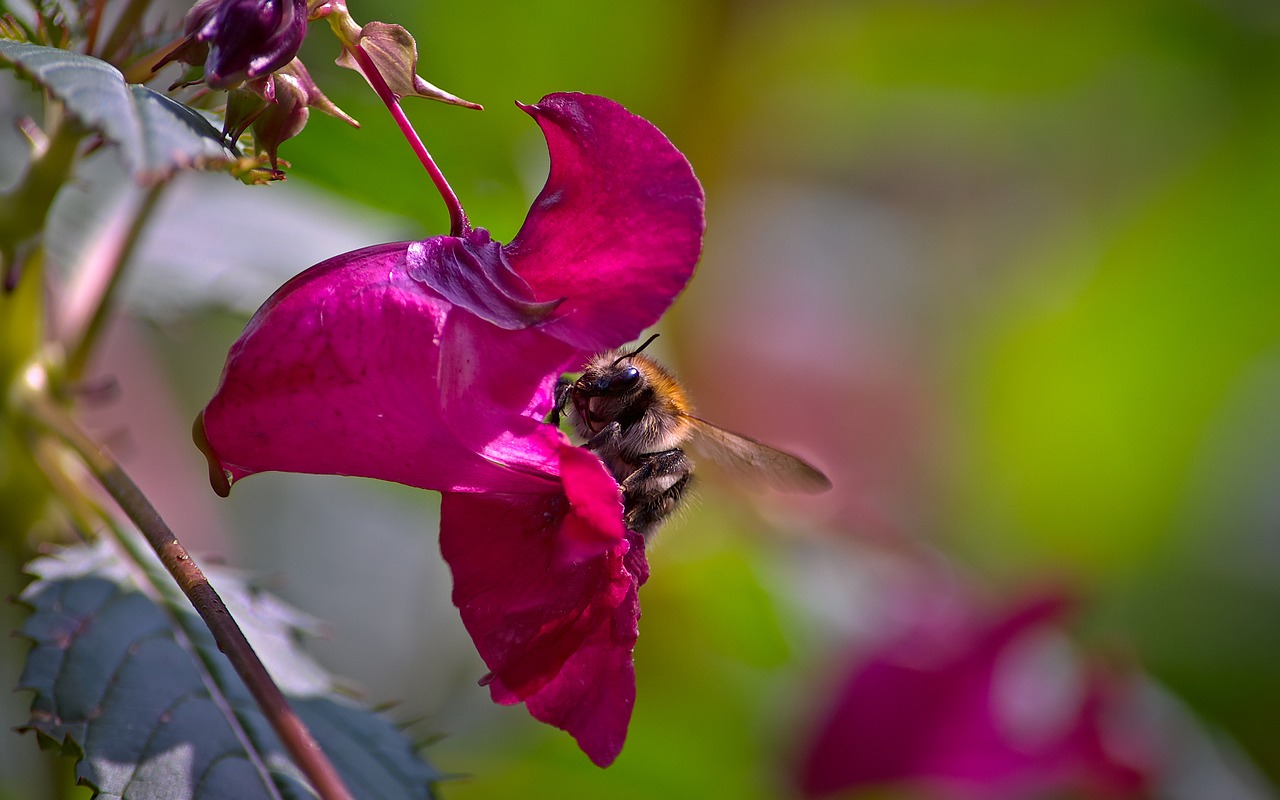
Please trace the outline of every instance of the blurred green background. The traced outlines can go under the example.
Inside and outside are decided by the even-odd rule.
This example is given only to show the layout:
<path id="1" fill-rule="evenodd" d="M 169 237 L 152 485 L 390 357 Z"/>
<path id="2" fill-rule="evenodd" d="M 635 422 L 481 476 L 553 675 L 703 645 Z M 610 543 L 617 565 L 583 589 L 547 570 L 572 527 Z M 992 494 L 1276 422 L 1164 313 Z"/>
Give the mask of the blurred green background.
<path id="1" fill-rule="evenodd" d="M 445 799 L 536 796 L 607 798 L 790 796 L 789 771 L 843 659 L 895 623 L 892 597 L 939 570 L 995 604 L 1047 579 L 1072 586 L 1082 601 L 1078 641 L 1144 671 L 1183 703 L 1210 735 L 1274 780 L 1280 778 L 1280 323 L 1280 5 L 1268 0 L 887 1 L 881 2 L 403 3 L 350 0 L 357 20 L 400 22 L 417 36 L 426 79 L 487 108 L 479 113 L 410 99 L 405 107 L 475 223 L 509 241 L 544 178 L 545 152 L 536 126 L 513 106 L 558 90 L 606 94 L 657 124 L 689 158 L 708 191 L 707 245 L 698 276 L 661 327 L 660 352 L 689 384 L 704 417 L 806 455 L 830 473 L 836 490 L 816 499 L 751 498 L 709 475 L 696 506 L 664 531 L 653 548 L 637 654 L 638 701 L 626 749 L 609 771 L 594 769 L 565 735 L 530 721 L 522 708 L 495 708 L 475 682 L 484 672 L 448 600 L 449 581 L 435 551 L 433 496 L 346 478 L 255 476 L 218 504 L 203 494 L 204 466 L 180 429 L 154 448 L 177 447 L 167 478 L 200 498 L 171 505 L 178 518 L 221 520 L 202 534 L 204 548 L 270 577 L 278 593 L 327 621 L 331 636 L 315 648 L 329 666 L 441 739 L 427 753 L 443 771 L 461 776 L 441 789 Z M 332 67 L 336 44 L 314 24 L 302 55 L 321 88 L 364 126 L 356 131 L 320 114 L 279 153 L 293 164 L 288 187 L 236 190 L 264 214 L 305 186 L 381 211 L 368 236 L 422 237 L 447 229 L 445 210 L 391 121 L 357 75 Z M 122 332 L 117 372 L 142 349 L 154 354 L 181 422 L 206 402 L 246 308 L 150 315 L 141 338 Z M 287 240 L 270 257 L 286 275 L 308 266 Z"/>

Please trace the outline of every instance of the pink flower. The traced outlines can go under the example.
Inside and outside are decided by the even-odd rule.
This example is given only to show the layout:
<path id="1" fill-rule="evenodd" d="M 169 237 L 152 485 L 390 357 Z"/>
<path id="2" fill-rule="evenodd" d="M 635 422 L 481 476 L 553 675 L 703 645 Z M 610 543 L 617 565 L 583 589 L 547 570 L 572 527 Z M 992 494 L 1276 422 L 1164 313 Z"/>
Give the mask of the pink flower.
<path id="1" fill-rule="evenodd" d="M 1140 797 L 1147 783 L 1153 737 L 1136 736 L 1141 724 L 1125 681 L 1096 667 L 1075 674 L 1065 652 L 1041 647 L 1049 642 L 1039 637 L 1068 609 L 1065 599 L 1053 595 L 1023 605 L 995 622 L 956 625 L 952 618 L 944 630 L 921 629 L 876 651 L 848 675 L 801 765 L 799 781 L 806 796 L 816 797 L 843 790 L 889 784 L 909 784 L 936 798 L 1034 798 L 1068 793 L 1072 796 L 1100 798 Z"/>
<path id="2" fill-rule="evenodd" d="M 657 320 L 690 278 L 701 249 L 704 195 L 687 161 L 654 126 L 603 97 L 557 93 L 523 109 L 540 124 L 551 152 L 550 176 L 515 239 L 504 247 L 481 228 L 420 241 L 378 245 L 333 258 L 296 276 L 266 302 L 231 349 L 219 388 L 197 422 L 216 491 L 225 494 L 236 479 L 269 470 L 373 477 L 442 492 L 441 548 L 454 574 L 454 601 L 490 673 L 484 680 L 499 703 L 524 702 L 535 717 L 570 732 L 596 764 L 611 764 L 622 747 L 635 695 L 632 653 L 638 630 L 638 588 L 648 576 L 642 540 L 624 530 L 618 486 L 599 461 L 543 421 L 552 407 L 555 380 L 598 350 L 621 346 Z"/>

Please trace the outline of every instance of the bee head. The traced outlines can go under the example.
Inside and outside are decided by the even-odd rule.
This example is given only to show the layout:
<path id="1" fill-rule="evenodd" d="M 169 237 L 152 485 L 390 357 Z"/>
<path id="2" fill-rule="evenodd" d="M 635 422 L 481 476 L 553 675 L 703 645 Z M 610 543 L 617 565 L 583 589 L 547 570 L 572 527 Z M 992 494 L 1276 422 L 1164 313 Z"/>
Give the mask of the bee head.
<path id="1" fill-rule="evenodd" d="M 623 367 L 615 367 L 595 377 L 585 389 L 591 396 L 623 396 L 635 390 L 640 384 L 642 377 L 639 369 L 634 364 Z"/>
<path id="2" fill-rule="evenodd" d="M 656 336 L 645 341 L 640 347 L 629 351 L 610 351 L 596 355 L 587 365 L 581 375 L 571 386 L 567 396 L 572 403 L 573 412 L 571 416 L 583 436 L 589 436 L 599 431 L 610 422 L 615 421 L 627 426 L 646 411 L 652 401 L 652 382 L 661 370 L 652 360 L 639 354 Z"/>
<path id="3" fill-rule="evenodd" d="M 659 334 L 655 334 L 634 350 L 602 354 L 594 359 L 573 386 L 576 391 L 589 397 L 616 398 L 627 397 L 643 389 L 646 382 L 644 370 L 631 360 L 643 351 Z"/>

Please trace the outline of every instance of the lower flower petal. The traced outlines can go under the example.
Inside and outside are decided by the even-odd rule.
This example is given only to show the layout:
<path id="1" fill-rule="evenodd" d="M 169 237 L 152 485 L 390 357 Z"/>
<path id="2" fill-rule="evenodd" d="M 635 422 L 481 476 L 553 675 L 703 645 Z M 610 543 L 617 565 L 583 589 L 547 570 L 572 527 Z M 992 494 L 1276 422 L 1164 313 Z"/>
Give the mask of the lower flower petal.
<path id="1" fill-rule="evenodd" d="M 636 621 L 639 617 L 638 586 L 634 583 L 616 610 L 611 624 L 598 626 L 568 659 L 555 678 L 534 694 L 523 699 L 531 715 L 540 721 L 569 732 L 582 750 L 597 766 L 607 767 L 616 759 L 623 747 L 635 699 L 635 672 L 632 654 L 636 634 L 630 634 L 629 644 L 620 646 L 618 631 L 636 631 Z M 490 686 L 495 701 L 504 704 L 519 702 L 521 698 L 495 680 Z M 643 548 L 643 538 L 636 536 L 637 546 L 628 555 Z"/>
<path id="2" fill-rule="evenodd" d="M 496 703 L 526 702 L 532 716 L 569 732 L 593 761 L 602 767 L 612 762 L 622 747 L 636 694 L 632 654 L 638 634 L 638 589 L 649 575 L 640 536 L 623 531 L 616 485 L 610 480 L 609 494 L 588 502 L 586 508 L 559 492 L 538 495 L 446 493 L 441 501 L 441 550 L 454 575 L 453 599 L 479 652 L 491 672 L 485 680 Z M 561 468 L 571 483 L 587 468 L 585 463 Z M 612 520 L 617 534 L 599 528 L 600 520 Z M 614 503 L 611 517 L 599 513 L 606 502 Z M 598 460 L 595 469 L 608 478 Z M 597 528 L 594 534 L 583 533 L 585 527 Z"/>

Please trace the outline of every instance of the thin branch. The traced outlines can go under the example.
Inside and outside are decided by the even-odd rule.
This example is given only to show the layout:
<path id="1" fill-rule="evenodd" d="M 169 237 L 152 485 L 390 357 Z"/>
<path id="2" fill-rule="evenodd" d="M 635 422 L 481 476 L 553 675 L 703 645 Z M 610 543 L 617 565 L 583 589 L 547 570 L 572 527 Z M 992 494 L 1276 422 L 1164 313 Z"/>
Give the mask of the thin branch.
<path id="1" fill-rule="evenodd" d="M 166 577 L 148 556 L 147 546 L 134 531 L 126 529 L 114 516 L 103 513 L 100 518 L 116 544 L 134 576 L 138 589 L 169 617 L 174 627 L 171 631 L 174 640 L 193 659 L 205 666 L 199 678 L 205 685 L 209 700 L 217 707 L 243 749 L 246 758 L 263 782 L 263 787 L 270 800 L 284 800 L 279 788 L 273 782 L 270 769 L 236 712 L 233 702 L 220 682 L 216 680 L 209 659 L 219 657 L 196 645 L 192 637 L 198 633 L 191 628 L 202 623 L 188 619 L 188 615 L 177 612 L 176 605 L 181 603 L 182 599 L 174 596 L 173 588 L 165 585 Z"/>
<path id="2" fill-rule="evenodd" d="M 450 236 L 461 236 L 470 230 L 469 222 L 458 198 L 403 111 L 398 98 L 392 91 L 368 54 L 357 43 L 348 47 L 372 87 L 387 107 L 400 130 L 425 168 L 445 203 L 450 217 Z"/>
<path id="3" fill-rule="evenodd" d="M 165 585 L 166 577 L 162 570 L 156 569 L 140 536 L 124 527 L 111 513 L 83 491 L 83 476 L 78 473 L 74 478 L 66 471 L 65 449 L 59 441 L 47 436 L 39 436 L 34 444 L 35 454 L 44 475 L 60 498 L 71 528 L 85 540 L 92 531 L 105 528 L 121 550 L 135 576 L 138 588 L 169 615 L 174 625 L 173 635 L 176 642 L 195 660 L 205 663 L 210 658 L 218 658 L 195 646 L 190 636 L 189 626 L 201 624 L 187 619 L 187 615 L 174 613 L 174 605 L 183 601 L 174 596 L 173 588 Z M 244 749 L 246 758 L 262 779 L 264 789 L 273 800 L 282 800 L 282 796 L 272 781 L 271 773 L 234 711 L 220 684 L 214 680 L 210 671 L 201 674 L 211 701 L 216 704 Z"/>
<path id="4" fill-rule="evenodd" d="M 96 479 L 142 533 L 176 583 L 204 621 L 221 650 L 232 664 L 295 762 L 324 800 L 351 800 L 352 796 L 339 775 L 302 721 L 293 711 L 221 599 L 200 569 L 144 494 L 107 451 L 90 439 L 65 410 L 48 396 L 47 378 L 39 367 L 31 367 L 20 386 L 19 400 L 26 408 L 32 421 L 54 434 L 76 452 Z"/>
<path id="5" fill-rule="evenodd" d="M 100 52 L 96 53 L 99 58 L 113 64 L 125 61 L 128 55 L 127 49 L 140 33 L 143 19 L 151 0 L 129 0 L 116 21 L 115 26 Z"/>
<path id="6" fill-rule="evenodd" d="M 113 219 L 109 229 L 96 247 L 91 248 L 87 261 L 79 271 L 66 306 L 65 319 L 59 321 L 67 356 L 67 375 L 73 381 L 82 377 L 94 348 L 113 309 L 117 288 L 165 187 L 167 183 L 160 183 L 146 191 L 137 207 L 129 214 L 127 224 L 122 227 Z"/>
<path id="7" fill-rule="evenodd" d="M 57 192 L 68 179 L 85 129 L 73 118 L 64 116 L 48 136 L 47 146 L 34 158 L 17 184 L 0 196 L 0 265 L 4 272 L 4 290 L 11 291 L 16 285 L 20 266 L 17 257 L 21 245 L 38 240 Z"/>
<path id="8" fill-rule="evenodd" d="M 106 0 L 94 0 L 89 5 L 85 50 L 86 53 L 94 53 L 101 24 L 105 9 Z"/>

